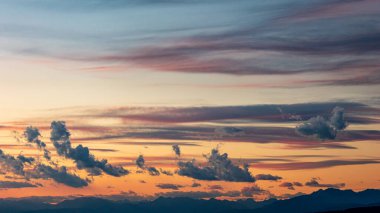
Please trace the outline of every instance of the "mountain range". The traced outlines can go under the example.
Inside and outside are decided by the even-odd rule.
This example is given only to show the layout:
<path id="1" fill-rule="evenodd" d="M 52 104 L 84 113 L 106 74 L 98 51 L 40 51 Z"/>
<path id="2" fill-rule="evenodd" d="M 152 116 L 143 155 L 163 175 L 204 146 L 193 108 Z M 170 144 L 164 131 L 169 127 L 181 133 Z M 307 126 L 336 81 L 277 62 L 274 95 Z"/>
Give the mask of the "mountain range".
<path id="1" fill-rule="evenodd" d="M 95 197 L 83 197 L 65 200 L 56 204 L 51 204 L 35 199 L 4 199 L 0 200 L 0 212 L 5 213 L 88 213 L 97 213 L 104 212 L 117 213 L 121 212 L 146 213 L 157 213 L 170 212 L 193 213 L 211 212 L 226 213 L 265 213 L 280 212 L 284 213 L 297 212 L 301 213 L 304 212 L 380 212 L 380 190 L 376 189 L 370 189 L 359 192 L 355 192 L 351 190 L 328 189 L 320 190 L 308 195 L 303 195 L 284 200 L 271 199 L 260 202 L 250 199 L 231 201 L 212 199 L 206 200 L 187 198 L 170 198 L 160 197 L 151 201 L 144 201 L 134 202 L 126 200 L 116 201 Z"/>

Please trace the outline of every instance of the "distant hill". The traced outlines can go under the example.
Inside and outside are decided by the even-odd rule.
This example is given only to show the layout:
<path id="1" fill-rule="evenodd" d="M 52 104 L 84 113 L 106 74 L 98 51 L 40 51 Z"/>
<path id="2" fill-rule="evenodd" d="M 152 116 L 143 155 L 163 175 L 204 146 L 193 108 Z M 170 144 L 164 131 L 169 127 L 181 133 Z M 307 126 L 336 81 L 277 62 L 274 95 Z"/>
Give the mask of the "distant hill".
<path id="1" fill-rule="evenodd" d="M 0 213 L 7 213 L 85 213 L 98 213 L 102 212 L 113 213 L 125 212 L 142 213 L 161 213 L 165 212 L 198 213 L 210 213 L 214 212 L 221 213 L 263 213 L 318 212 L 379 212 L 380 200 L 380 190 L 367 190 L 359 192 L 355 192 L 350 190 L 328 189 L 324 190 L 320 190 L 308 195 L 304 195 L 285 200 L 280 200 L 272 199 L 261 202 L 256 202 L 252 199 L 232 201 L 218 200 L 214 199 L 206 200 L 200 200 L 188 198 L 165 198 L 161 197 L 151 201 L 131 202 L 127 200 L 119 201 L 113 201 L 101 198 L 91 197 L 87 197 L 65 200 L 57 204 L 53 205 L 30 199 L 23 199 L 19 200 L 11 199 L 4 199 L 0 200 Z"/>
<path id="2" fill-rule="evenodd" d="M 380 211 L 380 203 L 375 206 L 364 207 L 354 208 L 344 210 L 340 211 L 334 211 L 324 212 L 327 213 L 379 213 Z"/>
<path id="3" fill-rule="evenodd" d="M 321 190 L 317 191 L 309 195 L 304 195 L 296 197 L 286 200 L 280 200 L 270 205 L 267 205 L 254 211 L 250 210 L 234 210 L 228 212 L 237 212 L 241 213 L 245 212 L 266 213 L 279 212 L 283 213 L 304 212 L 322 212 L 340 210 L 357 207 L 361 207 L 374 205 L 380 203 L 380 190 L 376 190 L 370 189 L 359 192 L 355 192 L 351 190 L 342 190 L 330 188 L 331 189 Z"/>

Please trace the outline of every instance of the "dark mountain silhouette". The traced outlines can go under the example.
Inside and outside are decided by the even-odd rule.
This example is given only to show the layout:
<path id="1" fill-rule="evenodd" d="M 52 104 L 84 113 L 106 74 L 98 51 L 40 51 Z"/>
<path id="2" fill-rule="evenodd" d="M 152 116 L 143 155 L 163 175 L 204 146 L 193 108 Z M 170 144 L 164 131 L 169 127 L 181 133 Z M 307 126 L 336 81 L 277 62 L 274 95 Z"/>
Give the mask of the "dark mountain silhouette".
<path id="1" fill-rule="evenodd" d="M 359 192 L 355 192 L 351 190 L 342 190 L 330 188 L 329 189 L 317 191 L 309 195 L 304 195 L 296 197 L 286 200 L 280 200 L 270 205 L 268 205 L 254 211 L 248 210 L 234 210 L 229 212 L 254 212 L 263 213 L 280 212 L 284 213 L 297 212 L 322 212 L 329 211 L 340 210 L 357 207 L 370 206 L 375 204 L 380 203 L 380 190 L 376 190 L 370 189 Z"/>
<path id="2" fill-rule="evenodd" d="M 324 212 L 327 213 L 379 213 L 380 211 L 380 203 L 374 206 L 365 207 L 353 208 L 340 211 L 336 211 Z"/>
<path id="3" fill-rule="evenodd" d="M 251 199 L 233 201 L 219 200 L 213 199 L 207 200 L 203 200 L 188 198 L 167 198 L 161 197 L 151 201 L 132 202 L 127 200 L 115 201 L 94 197 L 87 197 L 65 200 L 57 204 L 48 204 L 39 200 L 25 199 L 6 199 L 0 200 L 0 212 L 5 213 L 51 213 L 55 212 L 60 213 L 74 213 L 79 212 L 84 213 L 88 212 L 95 213 L 105 212 L 114 213 L 124 212 L 143 213 L 164 213 L 162 212 L 200 213 L 205 212 L 210 213 L 214 212 L 225 213 L 264 213 L 279 212 L 283 213 L 294 212 L 331 212 L 335 211 L 340 212 L 376 212 L 380 207 L 380 190 L 367 190 L 359 192 L 355 192 L 350 190 L 327 189 L 317 191 L 309 195 L 304 195 L 285 200 L 280 200 L 272 199 L 261 202 L 256 202 Z"/>

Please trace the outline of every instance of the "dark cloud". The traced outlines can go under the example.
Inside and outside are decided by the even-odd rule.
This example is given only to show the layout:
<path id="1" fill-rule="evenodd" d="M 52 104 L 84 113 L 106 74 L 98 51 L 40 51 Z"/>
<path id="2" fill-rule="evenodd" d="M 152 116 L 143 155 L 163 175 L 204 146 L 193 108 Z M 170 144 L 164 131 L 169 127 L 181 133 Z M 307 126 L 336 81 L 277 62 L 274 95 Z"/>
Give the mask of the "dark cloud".
<path id="1" fill-rule="evenodd" d="M 156 187 L 163 189 L 179 190 L 180 188 L 184 187 L 184 186 L 176 184 L 172 184 L 166 183 L 168 184 L 157 184 Z"/>
<path id="2" fill-rule="evenodd" d="M 372 117 L 378 113 L 379 109 L 371 107 L 361 103 L 349 102 L 323 102 L 319 103 L 313 103 L 281 104 L 253 105 L 231 106 L 218 106 L 196 107 L 173 107 L 133 108 L 127 107 L 101 111 L 88 116 L 101 117 L 110 117 L 124 119 L 127 121 L 134 120 L 149 122 L 172 123 L 203 122 L 230 120 L 238 120 L 250 122 L 254 121 L 277 122 L 289 122 L 303 120 L 307 120 L 318 115 L 323 116 L 329 116 L 336 106 L 344 108 L 347 114 L 346 120 L 349 122 L 355 122 L 355 120 L 351 120 L 352 117 L 365 119 L 360 121 L 364 123 L 366 118 Z M 236 134 L 244 132 L 244 128 L 228 127 L 221 127 L 217 129 L 213 129 L 214 133 L 219 131 L 231 135 L 231 133 Z M 372 122 L 370 119 L 366 122 Z"/>
<path id="3" fill-rule="evenodd" d="M 173 146 L 172 144 L 172 148 L 176 156 L 179 157 L 181 156 L 181 152 L 180 148 L 178 144 L 174 144 Z"/>
<path id="4" fill-rule="evenodd" d="M 27 182 L 22 182 L 6 181 L 0 181 L 0 189 L 4 189 L 17 188 L 23 188 L 36 187 L 38 186 Z"/>
<path id="5" fill-rule="evenodd" d="M 51 160 L 50 152 L 46 147 L 46 143 L 40 140 L 40 137 L 41 135 L 38 128 L 30 126 L 26 128 L 23 134 L 25 138 L 28 143 L 36 144 L 38 148 L 43 150 L 44 154 L 43 155 L 45 159 L 50 160 Z"/>
<path id="6" fill-rule="evenodd" d="M 21 161 L 22 163 L 26 163 L 31 164 L 36 160 L 32 157 L 27 157 L 23 155 L 22 156 L 21 154 L 17 156 L 17 159 Z"/>
<path id="7" fill-rule="evenodd" d="M 114 166 L 108 163 L 106 159 L 99 160 L 95 158 L 95 156 L 91 154 L 88 147 L 84 147 L 83 145 L 79 145 L 75 148 L 71 148 L 70 133 L 66 127 L 65 122 L 61 121 L 53 121 L 51 124 L 51 139 L 56 149 L 58 154 L 67 158 L 73 159 L 76 164 L 78 169 L 85 169 L 93 175 L 97 175 L 101 174 L 101 171 L 105 172 L 106 174 L 118 177 L 128 174 L 129 172 L 123 168 L 119 166 Z"/>
<path id="8" fill-rule="evenodd" d="M 220 185 L 212 185 L 208 187 L 209 189 L 214 190 L 223 190 L 224 188 Z"/>
<path id="9" fill-rule="evenodd" d="M 10 155 L 6 154 L 1 150 L 0 151 L 0 166 L 3 171 L 13 173 L 17 175 L 23 176 L 25 175 L 24 168 L 24 162 L 21 160 Z"/>
<path id="10" fill-rule="evenodd" d="M 322 117 L 321 116 L 317 116 L 317 117 L 312 118 L 307 121 L 296 127 L 296 132 L 302 135 L 309 136 L 314 136 L 319 139 L 323 140 L 330 139 L 335 139 L 336 137 L 337 132 L 335 128 L 330 124 L 330 122 L 326 120 Z"/>
<path id="11" fill-rule="evenodd" d="M 57 182 L 60 183 L 65 184 L 65 185 L 78 188 L 87 186 L 88 185 L 88 181 L 83 179 L 78 176 L 77 175 L 68 173 L 66 167 L 62 166 L 58 169 L 56 169 L 48 165 L 38 164 L 30 174 L 29 173 L 30 177 L 38 179 L 40 178 L 45 179 L 52 179 Z"/>
<path id="12" fill-rule="evenodd" d="M 336 130 L 344 130 L 348 125 L 347 121 L 345 119 L 344 113 L 344 109 L 340 107 L 335 107 L 332 112 L 332 114 L 330 118 L 330 122 L 332 126 L 334 126 Z"/>
<path id="13" fill-rule="evenodd" d="M 259 195 L 264 195 L 268 196 L 272 194 L 271 193 L 267 191 L 260 188 L 260 187 L 256 185 L 252 185 L 248 187 L 244 187 L 241 191 L 241 194 L 246 197 L 251 197 Z"/>
<path id="14" fill-rule="evenodd" d="M 174 175 L 171 171 L 162 169 L 161 167 L 160 169 L 160 173 L 161 173 L 168 176 L 173 176 Z"/>
<path id="15" fill-rule="evenodd" d="M 63 166 L 58 169 L 56 169 L 48 165 L 40 164 L 41 163 L 34 164 L 32 169 L 26 171 L 24 165 L 25 163 L 29 164 L 33 164 L 35 160 L 30 160 L 33 158 L 28 158 L 24 156 L 20 155 L 16 158 L 10 155 L 6 154 L 0 149 L 0 165 L 3 170 L 20 176 L 26 179 L 34 178 L 37 179 L 41 178 L 46 179 L 52 179 L 57 182 L 62 183 L 69 186 L 76 187 L 82 187 L 88 185 L 87 180 L 82 180 L 79 176 L 68 173 L 66 167 Z"/>
<path id="16" fill-rule="evenodd" d="M 194 188 L 202 186 L 201 185 L 201 184 L 196 182 L 192 182 L 194 183 L 190 186 Z"/>
<path id="17" fill-rule="evenodd" d="M 282 177 L 274 175 L 268 174 L 257 174 L 256 176 L 255 174 L 255 179 L 258 180 L 265 180 L 274 181 L 281 180 L 282 178 Z"/>
<path id="18" fill-rule="evenodd" d="M 305 186 L 313 187 L 330 188 L 341 188 L 345 187 L 345 183 L 329 184 L 323 184 L 319 183 L 319 182 L 318 178 L 312 178 L 311 180 L 305 183 Z"/>
<path id="19" fill-rule="evenodd" d="M 298 182 L 284 182 L 280 184 L 279 187 L 285 187 L 289 189 L 290 190 L 295 190 L 295 187 L 302 187 L 303 185 L 302 183 Z"/>
<path id="20" fill-rule="evenodd" d="M 311 118 L 307 121 L 296 127 L 296 132 L 300 133 L 301 135 L 310 136 L 314 136 L 321 140 L 330 139 L 335 139 L 338 131 L 340 130 L 344 130 L 348 125 L 348 124 L 344 118 L 344 112 L 343 108 L 337 107 L 335 107 L 332 112 L 332 114 L 330 118 L 330 120 L 326 120 L 326 119 L 320 116 L 315 117 Z"/>
<path id="21" fill-rule="evenodd" d="M 143 156 L 144 155 L 139 155 L 135 162 L 136 162 L 137 167 L 141 169 L 144 169 L 145 167 L 145 160 Z"/>
<path id="22" fill-rule="evenodd" d="M 289 182 L 284 182 L 280 184 L 279 187 L 285 187 L 289 189 L 290 190 L 295 190 L 294 185 L 293 187 L 293 183 Z"/>
<path id="23" fill-rule="evenodd" d="M 178 172 L 179 175 L 191 177 L 195 179 L 204 180 L 222 180 L 236 182 L 254 182 L 255 178 L 251 175 L 248 169 L 248 165 L 246 165 L 242 168 L 233 164 L 231 160 L 228 157 L 227 153 L 220 154 L 218 149 L 212 149 L 210 154 L 206 156 L 207 162 L 207 166 L 197 166 L 194 161 L 178 162 L 179 169 Z"/>
<path id="24" fill-rule="evenodd" d="M 159 176 L 160 175 L 160 171 L 154 167 L 147 167 L 146 170 L 148 171 L 149 175 L 154 176 Z"/>
<path id="25" fill-rule="evenodd" d="M 154 176 L 158 176 L 160 175 L 160 171 L 154 167 L 150 167 L 145 165 L 145 160 L 143 156 L 144 155 L 139 155 L 135 162 L 138 168 L 139 168 L 145 171 L 145 170 L 148 171 L 149 175 Z"/>

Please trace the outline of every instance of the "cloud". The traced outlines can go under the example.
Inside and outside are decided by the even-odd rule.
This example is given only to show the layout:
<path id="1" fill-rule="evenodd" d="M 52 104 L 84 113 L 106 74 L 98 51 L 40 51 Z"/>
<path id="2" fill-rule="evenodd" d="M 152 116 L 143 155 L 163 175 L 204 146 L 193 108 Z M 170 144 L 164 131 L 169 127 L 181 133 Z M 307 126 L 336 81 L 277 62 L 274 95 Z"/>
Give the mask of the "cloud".
<path id="1" fill-rule="evenodd" d="M 171 171 L 165 170 L 161 168 L 160 169 L 160 173 L 161 173 L 168 176 L 173 176 L 173 173 Z"/>
<path id="2" fill-rule="evenodd" d="M 255 168 L 269 169 L 278 170 L 304 170 L 309 169 L 328 168 L 337 166 L 354 165 L 375 164 L 376 164 L 380 163 L 380 161 L 376 160 L 370 160 L 354 159 L 351 159 L 347 160 L 328 160 L 312 162 L 301 162 L 279 163 L 258 163 L 253 166 Z"/>
<path id="3" fill-rule="evenodd" d="M 48 160 L 51 160 L 50 152 L 46 147 L 46 143 L 40 140 L 40 137 L 41 135 L 38 128 L 31 126 L 30 126 L 26 128 L 23 134 L 27 142 L 30 143 L 36 144 L 38 148 L 43 150 L 44 154 L 44 158 Z"/>
<path id="4" fill-rule="evenodd" d="M 347 121 L 345 120 L 344 113 L 344 109 L 340 107 L 335 107 L 332 112 L 332 116 L 330 117 L 330 121 L 331 125 L 335 127 L 336 130 L 344 130 L 348 125 Z"/>
<path id="5" fill-rule="evenodd" d="M 209 189 L 214 190 L 223 190 L 224 188 L 220 185 L 212 185 L 208 187 Z"/>
<path id="6" fill-rule="evenodd" d="M 295 190 L 296 185 L 298 187 L 302 187 L 303 185 L 302 183 L 298 182 L 284 182 L 280 184 L 279 187 L 285 187 L 289 189 L 290 190 Z"/>
<path id="7" fill-rule="evenodd" d="M 141 169 L 144 169 L 145 167 L 145 160 L 143 156 L 144 155 L 139 155 L 135 162 L 136 162 L 137 167 Z"/>
<path id="8" fill-rule="evenodd" d="M 74 148 L 71 147 L 70 133 L 66 127 L 65 122 L 61 121 L 53 121 L 51 124 L 51 140 L 59 155 L 69 158 L 74 160 L 78 169 L 85 169 L 93 175 L 99 175 L 102 171 L 109 175 L 115 176 L 117 177 L 126 175 L 130 172 L 119 166 L 114 166 L 108 163 L 106 159 L 99 160 L 95 158 L 95 156 L 90 153 L 89 148 L 82 145 L 81 144 Z"/>
<path id="9" fill-rule="evenodd" d="M 319 139 L 323 140 L 328 139 L 335 139 L 336 137 L 337 132 L 335 128 L 326 120 L 322 117 L 321 116 L 317 116 L 317 117 L 312 118 L 307 121 L 296 127 L 296 132 L 302 135 L 309 136 L 314 136 Z"/>
<path id="10" fill-rule="evenodd" d="M 159 176 L 160 175 L 160 171 L 158 170 L 154 167 L 147 167 L 146 170 L 148 171 L 149 175 L 154 176 Z"/>
<path id="11" fill-rule="evenodd" d="M 307 121 L 296 127 L 296 132 L 302 135 L 309 136 L 314 136 L 321 140 L 330 139 L 335 139 L 337 134 L 337 131 L 342 130 L 344 130 L 348 125 L 344 118 L 344 112 L 343 108 L 337 107 L 335 107 L 332 112 L 332 114 L 330 118 L 330 120 L 326 120 L 326 119 L 320 116 L 315 117 L 311 118 Z"/>
<path id="12" fill-rule="evenodd" d="M 380 66 L 377 60 L 380 42 L 379 37 L 380 32 L 375 26 L 379 19 L 378 14 L 378 2 L 374 1 L 314 1 L 309 4 L 292 4 L 292 1 L 279 1 L 268 3 L 260 3 L 254 2 L 243 4 L 247 9 L 239 10 L 249 18 L 241 22 L 232 24 L 233 27 L 227 27 L 216 32 L 211 30 L 197 35 L 193 34 L 144 46 L 131 51 L 125 50 L 90 59 L 98 62 L 102 61 L 106 71 L 112 71 L 112 67 L 115 63 L 128 67 L 132 65 L 162 72 L 172 72 L 205 74 L 214 73 L 232 75 L 283 75 L 307 73 L 322 73 L 337 74 L 359 67 L 361 71 L 370 63 L 375 67 Z M 342 29 L 339 31 L 333 30 L 338 28 Z M 362 86 L 367 84 L 361 81 Z"/>
<path id="13" fill-rule="evenodd" d="M 20 155 L 17 156 L 17 159 L 21 161 L 21 162 L 25 164 L 26 163 L 31 164 L 36 160 L 32 157 L 25 157 L 25 156 L 20 154 Z"/>
<path id="14" fill-rule="evenodd" d="M 370 118 L 378 114 L 378 109 L 361 103 L 353 102 L 336 101 L 336 102 L 305 103 L 287 104 L 244 105 L 236 106 L 215 106 L 193 107 L 122 107 L 110 109 L 99 110 L 87 116 L 98 118 L 118 118 L 127 121 L 138 121 L 156 123 L 167 123 L 171 124 L 180 123 L 205 122 L 221 122 L 226 120 L 249 121 L 256 121 L 271 122 L 275 123 L 280 122 L 292 122 L 302 120 L 307 120 L 318 115 L 323 116 L 329 116 L 336 106 L 344 108 L 347 113 L 347 117 L 345 118 L 348 122 L 355 123 L 358 117 L 362 119 L 361 123 L 368 123 L 375 122 Z M 240 135 L 244 132 L 244 128 L 231 127 L 227 126 L 223 127 L 213 129 L 214 134 L 219 132 L 228 135 Z"/>
<path id="15" fill-rule="evenodd" d="M 77 175 L 68 173 L 66 167 L 62 166 L 58 169 L 56 169 L 48 165 L 40 164 L 39 163 L 29 175 L 33 178 L 40 179 L 38 178 L 48 179 L 50 178 L 59 183 L 65 184 L 65 185 L 77 188 L 84 187 L 88 185 L 88 181 L 83 179 L 78 176 Z"/>
<path id="16" fill-rule="evenodd" d="M 88 185 L 87 180 L 82 180 L 79 176 L 68 173 L 66 167 L 62 165 L 58 170 L 48 165 L 40 164 L 42 163 L 32 164 L 35 162 L 33 158 L 29 158 L 22 155 L 20 155 L 16 158 L 10 155 L 6 154 L 0 149 L 0 166 L 2 170 L 21 176 L 26 179 L 34 178 L 37 179 L 41 178 L 46 179 L 52 179 L 57 182 L 62 183 L 69 186 L 76 187 L 82 187 Z M 24 164 L 28 164 L 34 166 L 31 169 L 25 170 Z"/>
<path id="17" fill-rule="evenodd" d="M 305 183 L 305 186 L 313 187 L 330 188 L 341 188 L 345 187 L 345 183 L 329 184 L 323 184 L 319 183 L 318 178 L 312 178 L 311 180 Z"/>
<path id="18" fill-rule="evenodd" d="M 190 186 L 194 188 L 202 186 L 201 185 L 201 184 L 196 182 L 192 182 L 194 183 Z"/>
<path id="19" fill-rule="evenodd" d="M 271 193 L 267 191 L 262 189 L 258 186 L 255 184 L 248 187 L 244 187 L 241 191 L 241 194 L 246 197 L 251 197 L 259 195 L 263 195 L 270 196 L 271 194 Z"/>
<path id="20" fill-rule="evenodd" d="M 282 178 L 282 177 L 274 175 L 268 174 L 257 174 L 256 176 L 255 174 L 255 179 L 258 180 L 265 180 L 274 181 L 281 180 Z"/>
<path id="21" fill-rule="evenodd" d="M 179 175 L 191 177 L 195 179 L 204 180 L 222 180 L 234 182 L 254 182 L 255 178 L 251 175 L 248 169 L 248 165 L 246 165 L 242 168 L 233 164 L 229 158 L 227 153 L 220 154 L 218 149 L 212 149 L 210 154 L 204 157 L 207 159 L 207 165 L 203 167 L 195 165 L 195 161 L 189 161 L 185 162 L 179 161 L 178 164 L 179 167 L 178 172 Z"/>
<path id="22" fill-rule="evenodd" d="M 172 144 L 172 148 L 176 156 L 179 157 L 181 156 L 181 152 L 180 148 L 178 144 L 174 144 L 173 146 Z"/>
<path id="23" fill-rule="evenodd" d="M 6 181 L 0 181 L 0 189 L 4 189 L 17 188 L 23 188 L 36 187 L 38 186 L 27 182 L 22 182 Z"/>
<path id="24" fill-rule="evenodd" d="M 149 167 L 145 165 L 145 160 L 143 156 L 144 155 L 139 155 L 135 162 L 136 162 L 137 167 L 143 170 L 144 170 L 148 171 L 149 175 L 154 176 L 158 176 L 160 175 L 160 171 L 158 170 L 154 167 Z"/>
<path id="25" fill-rule="evenodd" d="M 23 161 L 12 156 L 4 153 L 1 149 L 0 152 L 0 167 L 1 167 L 3 171 L 10 172 L 11 172 L 18 175 L 23 176 L 25 175 L 24 168 L 24 163 Z"/>
<path id="26" fill-rule="evenodd" d="M 180 188 L 184 187 L 184 186 L 176 184 L 171 184 L 167 183 L 169 184 L 157 184 L 156 187 L 163 189 L 179 190 Z"/>

